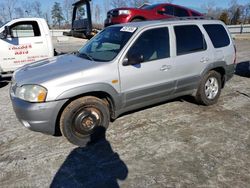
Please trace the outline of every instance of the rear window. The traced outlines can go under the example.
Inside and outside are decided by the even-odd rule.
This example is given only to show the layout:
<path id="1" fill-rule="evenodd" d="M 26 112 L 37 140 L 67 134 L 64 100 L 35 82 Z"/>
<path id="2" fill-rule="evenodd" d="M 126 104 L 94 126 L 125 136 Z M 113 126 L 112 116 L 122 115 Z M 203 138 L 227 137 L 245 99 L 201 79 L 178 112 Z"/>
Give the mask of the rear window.
<path id="1" fill-rule="evenodd" d="M 175 26 L 174 29 L 176 37 L 177 55 L 181 55 L 195 52 L 205 50 L 207 46 L 206 45 L 203 35 L 198 26 L 194 25 L 185 25 L 183 26 Z"/>
<path id="2" fill-rule="evenodd" d="M 219 24 L 210 24 L 208 25 L 203 25 L 211 40 L 215 48 L 219 48 L 227 46 L 230 44 L 230 40 L 228 34 L 223 26 Z"/>
<path id="3" fill-rule="evenodd" d="M 165 14 L 172 15 L 174 15 L 174 7 L 172 6 L 168 6 L 170 5 L 164 7 L 165 9 Z"/>
<path id="4" fill-rule="evenodd" d="M 174 10 L 174 15 L 178 17 L 188 17 L 189 16 L 188 12 L 184 9 L 177 7 L 175 7 Z"/>

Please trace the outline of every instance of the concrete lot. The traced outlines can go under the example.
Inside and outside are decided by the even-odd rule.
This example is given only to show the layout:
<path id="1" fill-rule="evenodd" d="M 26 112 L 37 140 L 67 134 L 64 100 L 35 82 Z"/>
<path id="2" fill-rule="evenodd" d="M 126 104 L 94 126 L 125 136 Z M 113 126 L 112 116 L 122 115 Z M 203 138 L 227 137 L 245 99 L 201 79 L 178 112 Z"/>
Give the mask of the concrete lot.
<path id="1" fill-rule="evenodd" d="M 72 145 L 62 137 L 53 137 L 30 131 L 25 128 L 18 122 L 12 109 L 8 94 L 9 84 L 2 80 L 0 84 L 0 187 L 106 187 L 191 187 L 231 187 L 236 188 L 249 187 L 250 183 L 250 65 L 250 41 L 242 40 L 237 42 L 238 58 L 237 75 L 228 83 L 223 91 L 218 104 L 209 107 L 199 106 L 186 97 L 125 115 L 114 121 L 110 126 L 106 134 L 106 138 L 97 143 L 84 148 L 79 148 Z M 63 43 L 58 43 L 59 48 L 70 47 Z"/>

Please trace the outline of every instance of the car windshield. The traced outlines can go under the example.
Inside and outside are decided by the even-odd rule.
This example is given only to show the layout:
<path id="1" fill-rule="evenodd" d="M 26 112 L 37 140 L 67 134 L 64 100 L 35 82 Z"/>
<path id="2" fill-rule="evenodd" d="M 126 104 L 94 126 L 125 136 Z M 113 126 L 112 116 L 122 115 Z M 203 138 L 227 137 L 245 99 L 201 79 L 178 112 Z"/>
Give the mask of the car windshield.
<path id="1" fill-rule="evenodd" d="M 155 4 L 153 5 L 146 5 L 142 7 L 141 8 L 141 9 L 148 10 L 152 10 L 160 4 Z"/>
<path id="2" fill-rule="evenodd" d="M 127 42 L 131 37 L 137 28 L 136 27 L 132 27 L 126 26 L 127 27 L 122 27 L 116 26 L 118 27 L 109 27 L 105 29 L 97 35 L 79 50 L 78 56 L 84 58 L 94 61 L 103 62 L 111 61 L 112 60 L 116 57 Z"/>

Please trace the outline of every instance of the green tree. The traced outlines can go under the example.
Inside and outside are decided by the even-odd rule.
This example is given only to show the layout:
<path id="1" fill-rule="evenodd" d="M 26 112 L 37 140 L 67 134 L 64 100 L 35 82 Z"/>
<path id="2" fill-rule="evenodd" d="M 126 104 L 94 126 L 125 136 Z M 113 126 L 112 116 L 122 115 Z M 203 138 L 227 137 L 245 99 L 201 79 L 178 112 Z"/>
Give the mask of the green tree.
<path id="1" fill-rule="evenodd" d="M 60 3 L 56 2 L 55 2 L 52 8 L 51 12 L 53 23 L 53 25 L 58 25 L 60 29 L 61 25 L 61 24 L 64 19 L 62 9 Z"/>
<path id="2" fill-rule="evenodd" d="M 226 24 L 230 23 L 229 22 L 229 16 L 227 12 L 222 12 L 219 18 L 219 19 L 225 23 Z"/>

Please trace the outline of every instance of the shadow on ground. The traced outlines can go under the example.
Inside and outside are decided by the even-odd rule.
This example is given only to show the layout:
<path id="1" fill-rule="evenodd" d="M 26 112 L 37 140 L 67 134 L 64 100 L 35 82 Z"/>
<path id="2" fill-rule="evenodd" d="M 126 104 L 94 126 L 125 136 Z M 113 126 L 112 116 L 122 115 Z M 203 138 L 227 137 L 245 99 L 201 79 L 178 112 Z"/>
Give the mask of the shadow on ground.
<path id="1" fill-rule="evenodd" d="M 128 169 L 126 165 L 120 158 L 118 154 L 113 151 L 111 146 L 109 142 L 105 138 L 105 133 L 104 137 L 99 139 L 96 143 L 89 144 L 84 148 L 77 148 L 72 151 L 69 155 L 56 174 L 50 186 L 51 188 L 58 187 L 69 187 L 104 188 L 104 187 L 111 188 L 119 188 L 118 180 L 126 180 L 128 173 Z"/>
<path id="2" fill-rule="evenodd" d="M 0 88 L 2 88 L 8 85 L 11 80 L 11 78 L 10 77 L 6 78 L 1 78 L 0 76 Z"/>
<path id="3" fill-rule="evenodd" d="M 250 61 L 244 61 L 246 62 L 241 62 L 236 65 L 236 67 L 235 74 L 240 76 L 250 78 Z"/>

